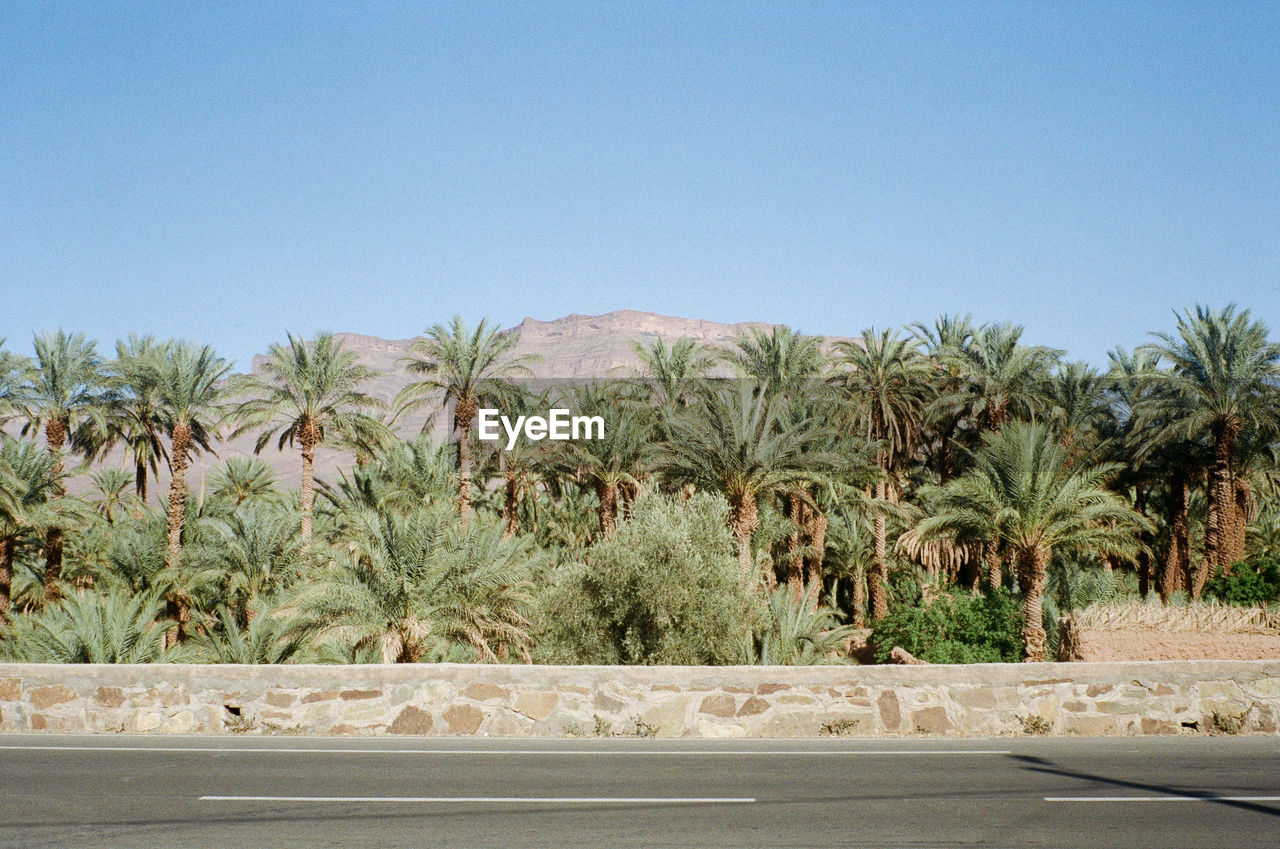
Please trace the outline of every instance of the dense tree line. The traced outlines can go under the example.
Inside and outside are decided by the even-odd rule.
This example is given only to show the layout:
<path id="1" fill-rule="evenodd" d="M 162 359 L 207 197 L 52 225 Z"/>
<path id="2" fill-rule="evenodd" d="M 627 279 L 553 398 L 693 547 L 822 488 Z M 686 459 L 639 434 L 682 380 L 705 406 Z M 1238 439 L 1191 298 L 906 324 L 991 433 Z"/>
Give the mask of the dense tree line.
<path id="1" fill-rule="evenodd" d="M 1022 327 L 952 317 L 831 345 L 783 327 L 743 335 L 726 350 L 658 339 L 637 348 L 641 366 L 626 376 L 554 386 L 530 380 L 530 362 L 513 355 L 514 336 L 455 320 L 429 329 L 405 358 L 413 380 L 390 404 L 365 393 L 374 373 L 329 333 L 273 345 L 259 373 L 239 376 L 209 346 L 130 335 L 109 358 L 80 333 L 37 335 L 32 359 L 0 351 L 0 657 L 91 662 L 199 659 L 212 662 L 535 661 L 623 663 L 807 663 L 839 660 L 853 628 L 956 627 L 970 635 L 938 655 L 954 659 L 1043 659 L 1052 654 L 1056 616 L 1092 596 L 1129 594 L 1175 604 L 1213 591 L 1236 600 L 1268 599 L 1280 550 L 1280 347 L 1248 312 L 1230 308 L 1180 313 L 1175 328 L 1134 351 L 1115 350 L 1105 371 L 1064 359 L 1064 352 L 1024 343 Z M 603 439 L 497 445 L 474 438 L 478 409 L 542 413 L 554 405 L 606 419 Z M 256 451 L 297 451 L 301 488 L 286 491 L 259 457 L 226 459 L 195 493 L 185 483 L 190 460 L 234 433 L 256 436 Z M 419 409 L 448 417 L 449 443 L 396 436 L 397 417 Z M 327 481 L 313 475 L 319 446 L 341 448 L 353 461 Z M 163 500 L 149 491 L 163 463 L 170 474 Z M 72 474 L 91 479 L 82 495 L 66 491 Z"/>

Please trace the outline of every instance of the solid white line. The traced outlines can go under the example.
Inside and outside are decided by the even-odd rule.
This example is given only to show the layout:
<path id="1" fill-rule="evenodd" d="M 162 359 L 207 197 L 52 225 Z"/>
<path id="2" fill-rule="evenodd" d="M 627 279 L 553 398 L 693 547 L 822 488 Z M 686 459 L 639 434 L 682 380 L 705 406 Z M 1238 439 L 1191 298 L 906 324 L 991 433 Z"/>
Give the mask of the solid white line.
<path id="1" fill-rule="evenodd" d="M 910 755 L 1008 755 L 1010 750 L 971 749 L 905 750 L 597 750 L 593 749 L 551 750 L 529 749 L 508 750 L 496 749 L 424 749 L 277 747 L 81 746 L 0 745 L 0 750 L 102 752 L 247 753 L 275 753 L 443 755 L 554 755 L 657 756 L 747 756 L 756 755 L 779 756 L 849 756 L 862 755 L 885 756 Z"/>
<path id="2" fill-rule="evenodd" d="M 1227 796 L 1217 795 L 1203 796 L 1181 795 L 1171 795 L 1167 796 L 1124 796 L 1102 797 L 1044 797 L 1045 802 L 1098 802 L 1117 803 L 1140 802 L 1189 802 L 1252 801 L 1280 801 L 1280 796 Z"/>
<path id="3" fill-rule="evenodd" d="M 497 804 L 738 804 L 756 803 L 755 797 L 501 797 L 493 796 L 449 797 L 340 796 L 262 796 L 250 795 L 238 796 L 206 795 L 198 798 L 203 801 L 285 802 L 290 803 L 474 803 Z"/>

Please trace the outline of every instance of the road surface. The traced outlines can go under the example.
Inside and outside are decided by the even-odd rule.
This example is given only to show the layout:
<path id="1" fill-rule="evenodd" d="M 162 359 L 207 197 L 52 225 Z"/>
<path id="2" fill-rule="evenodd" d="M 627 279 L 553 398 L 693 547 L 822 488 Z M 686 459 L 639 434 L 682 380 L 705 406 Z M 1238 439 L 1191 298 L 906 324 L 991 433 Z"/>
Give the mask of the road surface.
<path id="1" fill-rule="evenodd" d="M 37 847 L 378 847 L 796 847 L 1196 847 L 1280 847 L 1280 738 L 1079 739 L 719 741 L 552 740 L 507 741 L 409 738 L 193 737 L 0 735 L 0 847 Z"/>

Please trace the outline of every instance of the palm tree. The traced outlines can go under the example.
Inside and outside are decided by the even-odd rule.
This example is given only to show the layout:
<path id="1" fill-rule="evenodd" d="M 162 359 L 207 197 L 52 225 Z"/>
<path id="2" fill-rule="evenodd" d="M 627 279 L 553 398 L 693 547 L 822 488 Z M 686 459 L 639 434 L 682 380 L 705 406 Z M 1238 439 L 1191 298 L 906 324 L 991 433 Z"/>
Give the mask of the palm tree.
<path id="1" fill-rule="evenodd" d="M 156 662 L 166 659 L 164 626 L 157 621 L 164 606 L 164 601 L 152 593 L 136 594 L 120 587 L 105 594 L 87 594 L 82 597 L 72 596 L 49 606 L 41 613 L 15 623 L 0 634 L 0 651 L 10 660 L 25 662 L 58 663 L 105 663 L 122 664 Z"/>
<path id="2" fill-rule="evenodd" d="M 1111 416 L 1106 401 L 1106 381 L 1097 371 L 1081 361 L 1065 364 L 1050 380 L 1048 394 L 1051 406 L 1051 420 L 1064 446 L 1072 450 L 1073 456 L 1084 454 L 1094 447 L 1101 430 Z"/>
<path id="3" fill-rule="evenodd" d="M 1216 313 L 1203 305 L 1178 316 L 1177 334 L 1154 333 L 1159 342 L 1149 348 L 1172 365 L 1170 371 L 1157 378 L 1169 397 L 1185 398 L 1185 414 L 1180 424 L 1188 440 L 1207 436 L 1212 446 L 1212 458 L 1208 471 L 1208 520 L 1205 538 L 1205 557 L 1210 571 L 1229 572 L 1234 562 L 1244 557 L 1244 543 L 1241 523 L 1237 521 L 1236 482 L 1237 442 L 1244 428 L 1271 430 L 1280 425 L 1280 344 L 1269 342 L 1267 328 L 1261 321 L 1252 321 L 1248 309 L 1237 313 L 1233 304 Z"/>
<path id="4" fill-rule="evenodd" d="M 873 328 L 863 331 L 862 342 L 839 342 L 836 347 L 842 368 L 837 380 L 844 394 L 854 427 L 863 439 L 878 446 L 877 462 L 880 472 L 875 484 L 875 502 L 882 506 L 887 496 L 887 486 L 903 459 L 909 456 L 919 442 L 922 426 L 932 398 L 933 365 L 913 347 L 911 340 L 899 337 L 890 329 L 877 333 Z M 868 578 L 872 620 L 876 620 L 888 613 L 887 588 L 887 548 L 885 512 L 877 506 L 874 510 L 874 550 L 871 573 Z"/>
<path id="5" fill-rule="evenodd" d="M 677 339 L 669 345 L 661 336 L 645 344 L 634 343 L 633 348 L 641 362 L 639 373 L 641 381 L 647 388 L 657 409 L 672 411 L 685 406 L 700 392 L 709 373 L 723 358 L 719 352 L 710 350 L 695 340 L 683 337 Z"/>
<path id="6" fill-rule="evenodd" d="M 293 603 L 299 612 L 288 633 L 311 635 L 317 642 L 335 638 L 350 646 L 378 646 L 384 663 L 420 661 L 433 650 L 442 654 L 452 645 L 466 645 L 482 659 L 497 660 L 513 650 L 528 660 L 529 623 L 523 612 L 530 600 L 525 579 L 533 549 L 521 538 L 502 538 L 500 527 L 485 521 L 468 532 L 451 525 L 452 510 L 424 507 L 404 516 L 395 511 L 362 511 L 353 517 L 348 541 L 353 557 L 336 575 L 303 588 Z"/>
<path id="7" fill-rule="evenodd" d="M 624 486 L 638 486 L 638 479 L 647 470 L 654 424 L 646 409 L 617 394 L 593 384 L 579 388 L 574 395 L 575 409 L 580 415 L 601 417 L 605 422 L 602 438 L 567 442 L 564 449 L 566 467 L 573 476 L 591 486 L 595 491 L 599 500 L 598 512 L 601 536 L 606 539 L 614 534 L 619 513 L 619 495 Z"/>
<path id="8" fill-rule="evenodd" d="M 31 362 L 26 358 L 3 349 L 5 339 L 0 336 L 0 425 L 4 424 L 12 417 L 22 411 L 25 398 L 25 390 L 29 386 L 31 375 Z"/>
<path id="9" fill-rule="evenodd" d="M 55 477 L 59 482 L 54 497 L 60 497 L 64 492 L 62 484 L 63 451 L 70 433 L 81 417 L 98 415 L 99 394 L 102 382 L 101 363 L 94 343 L 81 334 L 69 335 L 60 330 L 36 335 L 34 342 L 36 358 L 28 386 L 23 391 L 28 410 L 28 428 L 37 430 L 43 425 L 48 451 L 55 459 Z M 54 601 L 60 597 L 59 581 L 61 577 L 64 529 L 59 523 L 47 528 L 45 549 L 44 596 L 47 601 Z"/>
<path id="10" fill-rule="evenodd" d="M 230 369 L 230 363 L 218 357 L 211 346 L 198 346 L 185 342 L 172 342 L 167 346 L 166 357 L 159 367 L 157 396 L 160 407 L 160 422 L 170 440 L 169 465 L 171 477 L 167 506 L 167 544 L 165 567 L 168 572 L 176 573 L 179 566 L 186 509 L 187 490 L 185 478 L 192 451 L 208 450 L 215 426 L 214 416 L 219 415 L 225 389 L 222 380 Z M 190 602 L 185 593 L 174 591 L 169 600 L 178 623 L 178 630 L 169 639 L 174 640 L 181 635 L 189 618 Z"/>
<path id="11" fill-rule="evenodd" d="M 326 332 L 319 333 L 311 344 L 290 333 L 288 346 L 272 344 L 260 374 L 250 375 L 240 382 L 236 390 L 249 396 L 234 409 L 231 416 L 241 422 L 234 434 L 261 429 L 254 449 L 257 454 L 278 435 L 277 449 L 298 443 L 302 457 L 301 510 L 301 546 L 306 551 L 311 539 L 314 495 L 313 466 L 316 448 L 334 435 L 356 443 L 374 443 L 386 437 L 386 426 L 369 413 L 384 406 L 381 401 L 359 390 L 360 385 L 378 376 L 378 371 L 359 364 L 355 353 L 343 350 L 342 342 Z"/>
<path id="12" fill-rule="evenodd" d="M 944 364 L 961 376 L 962 383 L 958 391 L 939 400 L 942 405 L 958 411 L 976 423 L 979 431 L 998 430 L 1011 418 L 1029 420 L 1048 405 L 1048 378 L 1050 368 L 1064 352 L 1040 346 L 1023 346 L 1020 341 L 1025 328 L 1008 324 L 996 324 L 980 328 L 969 345 L 944 349 L 941 355 Z"/>
<path id="13" fill-rule="evenodd" d="M 163 430 L 159 397 L 159 372 L 168 352 L 168 343 L 158 343 L 154 337 L 130 334 L 128 340 L 116 342 L 116 359 L 107 364 L 105 372 L 111 393 L 103 415 L 103 428 L 88 428 L 83 440 L 95 459 L 101 459 L 118 443 L 123 443 L 134 464 L 133 482 L 137 496 L 144 504 L 148 496 L 148 480 L 156 476 L 159 462 L 167 459 L 162 437 Z"/>
<path id="14" fill-rule="evenodd" d="M 1117 464 L 1086 465 L 1069 463 L 1070 455 L 1050 429 L 1042 424 L 1010 422 L 1000 431 L 983 434 L 982 446 L 974 455 L 972 468 L 960 477 L 923 494 L 933 512 L 916 529 L 922 539 L 938 536 L 994 535 L 1015 557 L 1025 613 L 1024 646 L 1027 661 L 1045 660 L 1045 634 L 1042 622 L 1042 599 L 1048 566 L 1055 554 L 1086 551 L 1130 557 L 1137 549 L 1135 534 L 1150 525 L 1105 485 L 1120 470 Z"/>
<path id="15" fill-rule="evenodd" d="M 274 471 L 266 462 L 257 457 L 229 457 L 224 464 L 209 474 L 207 482 L 211 497 L 227 502 L 233 507 L 238 507 L 242 504 L 274 499 L 279 495 L 275 489 L 276 479 Z"/>
<path id="16" fill-rule="evenodd" d="M 660 448 L 656 463 L 671 480 L 723 495 L 730 505 L 729 525 L 738 545 L 738 561 L 745 580 L 753 570 L 751 535 L 759 524 L 758 499 L 761 495 L 783 494 L 811 482 L 834 464 L 834 458 L 816 448 L 823 444 L 824 435 L 810 422 L 786 430 L 778 426 L 783 401 L 754 391 L 753 385 L 743 381 L 737 388 L 716 391 L 671 422 L 671 439 Z M 773 586 L 772 566 L 765 574 L 765 584 Z"/>
<path id="17" fill-rule="evenodd" d="M 396 397 L 397 416 L 435 401 L 437 394 L 443 394 L 442 404 L 453 404 L 453 433 L 458 445 L 458 510 L 463 527 L 469 525 L 471 510 L 472 447 L 470 433 L 480 403 L 495 403 L 513 390 L 507 379 L 530 374 L 527 365 L 533 358 L 511 354 L 518 337 L 499 333 L 483 319 L 473 331 L 467 328 L 460 316 L 455 316 L 448 326 L 436 324 L 411 345 L 409 355 L 402 360 L 410 372 L 421 377 L 404 388 Z"/>
<path id="18" fill-rule="evenodd" d="M 821 378 L 827 359 L 821 348 L 821 338 L 807 336 L 785 326 L 774 326 L 767 332 L 756 328 L 734 340 L 736 351 L 729 356 L 730 361 L 743 376 L 755 380 L 766 395 L 800 399 L 813 390 L 816 382 Z"/>

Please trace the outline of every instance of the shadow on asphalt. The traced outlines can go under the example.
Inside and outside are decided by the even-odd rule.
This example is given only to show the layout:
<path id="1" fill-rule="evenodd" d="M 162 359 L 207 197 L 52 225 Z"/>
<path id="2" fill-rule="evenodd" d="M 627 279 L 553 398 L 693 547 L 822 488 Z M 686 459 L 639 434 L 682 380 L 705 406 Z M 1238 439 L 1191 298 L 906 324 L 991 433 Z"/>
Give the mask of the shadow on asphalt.
<path id="1" fill-rule="evenodd" d="M 1280 809 L 1247 801 L 1213 798 L 1218 793 L 1192 789 L 1182 789 L 1166 784 L 1141 782 L 1112 778 L 1102 775 L 1064 768 L 1044 758 L 1026 755 L 1009 755 L 1011 759 L 1022 763 L 1024 769 L 1045 774 L 1080 779 L 1098 786 L 1106 786 L 1142 790 L 1169 795 L 1203 798 L 1214 804 L 1260 813 L 1275 817 L 1280 817 Z"/>

